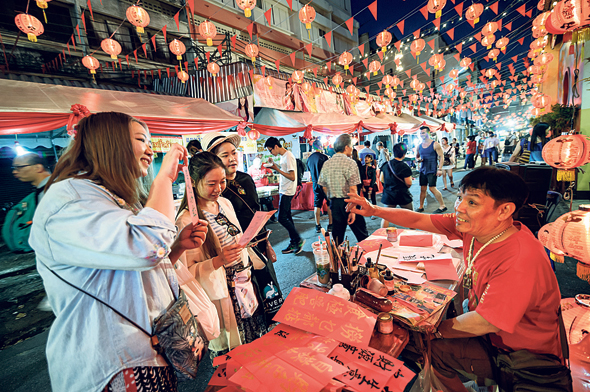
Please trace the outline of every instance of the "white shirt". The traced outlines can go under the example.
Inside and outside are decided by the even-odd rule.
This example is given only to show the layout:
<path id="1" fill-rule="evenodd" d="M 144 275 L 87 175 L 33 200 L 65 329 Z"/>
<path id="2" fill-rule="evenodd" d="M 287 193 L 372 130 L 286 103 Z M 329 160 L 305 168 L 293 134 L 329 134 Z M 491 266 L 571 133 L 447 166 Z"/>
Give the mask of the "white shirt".
<path id="1" fill-rule="evenodd" d="M 499 139 L 496 137 L 489 137 L 485 139 L 484 144 L 484 149 L 489 149 L 499 145 Z"/>
<path id="2" fill-rule="evenodd" d="M 295 174 L 295 179 L 297 176 L 297 168 L 296 161 L 294 156 L 291 152 L 287 150 L 280 158 L 280 167 L 281 171 L 288 173 L 292 170 Z M 295 195 L 296 191 L 297 185 L 296 181 L 292 181 L 283 175 L 281 174 L 279 184 L 279 193 L 287 196 L 291 196 Z"/>

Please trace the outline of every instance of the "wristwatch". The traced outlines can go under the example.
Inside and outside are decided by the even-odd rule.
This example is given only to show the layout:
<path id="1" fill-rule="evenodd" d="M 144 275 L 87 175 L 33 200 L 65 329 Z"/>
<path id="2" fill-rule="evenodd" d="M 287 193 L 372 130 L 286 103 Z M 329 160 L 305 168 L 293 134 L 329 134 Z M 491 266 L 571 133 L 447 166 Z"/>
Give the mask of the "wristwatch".
<path id="1" fill-rule="evenodd" d="M 444 338 L 442 334 L 439 330 L 437 330 L 434 332 L 434 336 L 438 339 L 442 339 Z"/>

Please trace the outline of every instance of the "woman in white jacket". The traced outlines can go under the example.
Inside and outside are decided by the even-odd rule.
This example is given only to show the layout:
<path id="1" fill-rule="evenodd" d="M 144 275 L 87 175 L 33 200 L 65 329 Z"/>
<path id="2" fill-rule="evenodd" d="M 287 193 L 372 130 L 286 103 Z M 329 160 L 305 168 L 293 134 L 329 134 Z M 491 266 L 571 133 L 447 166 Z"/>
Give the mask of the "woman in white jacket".
<path id="1" fill-rule="evenodd" d="M 262 306 L 258 306 L 258 301 L 254 286 L 251 281 L 251 266 L 246 249 L 238 244 L 242 234 L 242 230 L 231 203 L 226 199 L 220 196 L 226 185 L 226 177 L 224 165 L 216 155 L 208 152 L 201 152 L 192 157 L 189 164 L 189 172 L 193 183 L 199 218 L 208 220 L 210 226 L 204 243 L 201 248 L 189 250 L 179 257 L 202 286 L 217 309 L 221 332 L 220 336 L 210 342 L 209 347 L 212 356 L 217 356 L 241 344 L 249 343 L 266 333 L 267 327 L 263 315 Z M 180 230 L 191 221 L 185 197 L 180 207 L 176 223 Z"/>

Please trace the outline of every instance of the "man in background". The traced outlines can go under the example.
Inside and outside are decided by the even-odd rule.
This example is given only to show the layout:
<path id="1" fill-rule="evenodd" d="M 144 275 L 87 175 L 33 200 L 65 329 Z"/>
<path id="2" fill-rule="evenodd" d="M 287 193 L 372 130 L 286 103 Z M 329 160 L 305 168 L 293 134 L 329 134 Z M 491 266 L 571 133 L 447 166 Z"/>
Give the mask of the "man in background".
<path id="1" fill-rule="evenodd" d="M 364 143 L 365 147 L 359 151 L 359 157 L 360 161 L 364 166 L 365 158 L 367 155 L 371 155 L 373 157 L 373 161 L 377 161 L 377 157 L 374 151 L 370 148 L 371 144 L 372 143 L 368 140 L 367 139 Z"/>
<path id="2" fill-rule="evenodd" d="M 442 195 L 436 187 L 437 179 L 443 173 L 442 169 L 444 160 L 444 156 L 442 148 L 440 144 L 430 138 L 430 129 L 425 125 L 420 128 L 420 136 L 423 140 L 417 150 L 416 161 L 421 163 L 419 179 L 419 183 L 421 188 L 420 197 L 420 204 L 417 212 L 424 212 L 424 202 L 426 198 L 427 190 L 427 186 L 435 197 L 439 204 L 439 208 L 434 211 L 435 214 L 447 211 Z"/>
<path id="3" fill-rule="evenodd" d="M 280 168 L 274 161 L 270 168 L 276 171 L 280 174 L 279 187 L 279 200 L 278 221 L 288 231 L 290 239 L 290 244 L 281 252 L 284 254 L 294 253 L 299 255 L 305 242 L 300 236 L 294 225 L 291 212 L 291 202 L 296 192 L 297 184 L 297 165 L 294 155 L 289 151 L 282 147 L 279 141 L 276 137 L 269 137 L 266 141 L 264 147 L 274 156 L 280 155 Z"/>
<path id="4" fill-rule="evenodd" d="M 342 134 L 335 140 L 334 145 L 335 155 L 324 163 L 320 176 L 318 184 L 323 187 L 324 193 L 329 197 L 333 221 L 333 230 L 331 234 L 337 245 L 344 241 L 345 233 L 348 224 L 359 242 L 367 238 L 368 234 L 365 221 L 362 216 L 356 216 L 354 210 L 350 212 L 346 212 L 346 204 L 344 200 L 349 193 L 357 194 L 357 185 L 361 183 L 359 170 L 356 162 L 351 159 L 353 149 L 351 136 L 347 134 Z"/>
<path id="5" fill-rule="evenodd" d="M 325 162 L 329 160 L 329 157 L 322 152 L 322 146 L 320 140 L 316 139 L 313 143 L 312 147 L 315 151 L 307 158 L 307 166 L 310 173 L 313 186 L 314 198 L 314 214 L 316 225 L 316 233 L 321 233 L 322 226 L 321 228 L 320 220 L 321 210 L 325 201 L 327 201 L 327 197 L 322 188 L 318 183 L 318 182 L 322 168 Z M 328 213 L 329 223 L 327 231 L 332 231 L 332 214 L 328 205 Z"/>
<path id="6" fill-rule="evenodd" d="M 381 141 L 377 143 L 377 149 L 379 153 L 379 155 L 377 163 L 377 168 L 381 168 L 383 164 L 385 164 L 389 159 L 387 152 L 382 141 L 381 143 Z"/>
<path id="7" fill-rule="evenodd" d="M 484 141 L 484 154 L 483 156 L 489 165 L 493 165 L 498 159 L 497 147 L 499 146 L 499 138 L 495 137 L 493 132 L 488 132 L 488 137 Z"/>

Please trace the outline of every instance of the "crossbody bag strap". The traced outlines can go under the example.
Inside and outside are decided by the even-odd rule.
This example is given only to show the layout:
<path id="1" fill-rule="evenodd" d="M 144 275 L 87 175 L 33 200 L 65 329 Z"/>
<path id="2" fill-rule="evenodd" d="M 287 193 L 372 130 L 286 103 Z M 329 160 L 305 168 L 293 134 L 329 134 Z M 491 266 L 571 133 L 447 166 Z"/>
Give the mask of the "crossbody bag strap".
<path id="1" fill-rule="evenodd" d="M 143 332 L 149 337 L 153 337 L 147 331 L 135 322 L 107 303 L 93 295 L 78 287 L 66 280 L 54 271 L 45 265 L 46 268 L 58 278 L 65 283 L 92 298 L 106 306 L 112 310 L 117 314 L 123 318 Z"/>
<path id="2" fill-rule="evenodd" d="M 390 161 L 387 161 L 388 166 L 390 169 L 390 170 L 395 177 L 397 179 L 404 184 L 405 184 L 405 181 L 404 181 L 397 176 L 392 167 Z"/>

